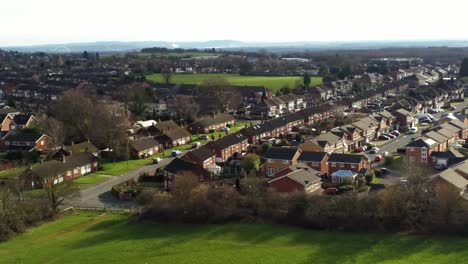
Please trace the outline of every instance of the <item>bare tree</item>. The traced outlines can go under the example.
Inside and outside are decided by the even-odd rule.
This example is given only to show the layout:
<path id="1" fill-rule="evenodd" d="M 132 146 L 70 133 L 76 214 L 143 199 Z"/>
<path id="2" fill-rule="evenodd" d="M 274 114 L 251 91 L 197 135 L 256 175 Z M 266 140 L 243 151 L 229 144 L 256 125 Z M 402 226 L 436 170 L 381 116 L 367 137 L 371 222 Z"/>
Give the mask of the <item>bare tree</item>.
<path id="1" fill-rule="evenodd" d="M 218 111 L 222 112 L 226 112 L 230 108 L 237 106 L 241 101 L 242 99 L 239 93 L 234 90 L 229 82 L 225 78 L 219 77 L 214 77 L 205 80 L 200 86 L 201 96 L 205 96 L 215 98 L 217 106 L 216 107 Z"/>
<path id="2" fill-rule="evenodd" d="M 43 116 L 39 121 L 39 126 L 42 132 L 43 133 L 51 137 L 53 145 L 58 146 L 62 144 L 64 139 L 64 126 L 62 122 L 52 117 L 47 117 Z"/>

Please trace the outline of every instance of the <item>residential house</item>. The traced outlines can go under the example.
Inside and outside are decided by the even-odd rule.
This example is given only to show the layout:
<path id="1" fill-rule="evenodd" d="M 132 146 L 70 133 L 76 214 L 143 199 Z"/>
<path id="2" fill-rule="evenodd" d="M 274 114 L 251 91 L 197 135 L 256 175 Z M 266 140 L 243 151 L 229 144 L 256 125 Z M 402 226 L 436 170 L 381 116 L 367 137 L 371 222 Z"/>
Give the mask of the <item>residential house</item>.
<path id="1" fill-rule="evenodd" d="M 188 160 L 192 162 L 194 162 L 206 169 L 210 168 L 212 166 L 216 165 L 216 152 L 211 148 L 205 145 L 202 146 L 188 152 L 183 156 L 183 159 Z"/>
<path id="2" fill-rule="evenodd" d="M 365 155 L 344 154 L 338 153 L 333 153 L 329 155 L 328 164 L 328 176 L 332 175 L 335 172 L 339 170 L 346 170 L 358 173 L 360 173 L 362 169 L 370 169 L 370 163 L 369 158 Z"/>
<path id="3" fill-rule="evenodd" d="M 344 151 L 345 145 L 345 137 L 342 135 L 337 135 L 331 132 L 327 132 L 311 139 L 300 145 L 300 149 L 310 151 L 328 152 L 328 153 L 340 151 Z"/>
<path id="4" fill-rule="evenodd" d="M 16 130 L 20 130 L 26 128 L 32 127 L 32 126 L 36 125 L 37 122 L 33 114 L 20 114 L 18 115 L 14 115 L 12 122 L 10 124 L 10 130 L 14 131 Z"/>
<path id="5" fill-rule="evenodd" d="M 211 173 L 200 165 L 194 162 L 179 158 L 176 157 L 165 167 L 162 169 L 164 178 L 164 188 L 168 191 L 172 190 L 177 182 L 177 178 L 186 177 L 193 177 L 199 181 L 200 183 L 207 182 L 211 181 Z"/>
<path id="6" fill-rule="evenodd" d="M 298 161 L 297 161 L 302 151 L 298 148 L 280 147 L 273 147 L 268 149 L 264 156 L 265 162 L 262 167 L 263 174 L 269 177 L 273 177 L 276 173 L 292 165 L 296 165 Z"/>
<path id="7" fill-rule="evenodd" d="M 450 167 L 449 168 L 441 172 L 432 178 L 429 183 L 434 187 L 436 191 L 442 191 L 453 190 L 460 194 L 463 198 L 468 199 L 468 159 L 463 161 Z"/>
<path id="8" fill-rule="evenodd" d="M 148 128 L 148 132 L 155 137 L 155 138 L 165 149 L 181 145 L 188 144 L 191 140 L 191 135 L 186 129 L 179 126 L 172 120 L 167 120 L 169 121 L 164 121 L 154 125 Z"/>
<path id="9" fill-rule="evenodd" d="M 402 108 L 399 109 L 393 112 L 393 114 L 396 118 L 397 129 L 400 130 L 406 131 L 409 127 L 414 127 L 416 123 L 417 119 L 415 117 L 414 113 L 408 111 Z"/>
<path id="10" fill-rule="evenodd" d="M 293 165 L 277 173 L 276 177 L 268 181 L 269 185 L 278 192 L 286 193 L 295 192 L 304 192 L 309 193 L 320 189 L 321 183 L 321 178 L 316 174 L 320 173 L 312 169 L 307 166 Z"/>
<path id="11" fill-rule="evenodd" d="M 153 155 L 158 153 L 159 151 L 159 142 L 154 139 L 155 138 L 150 137 L 146 137 L 144 138 L 140 138 L 129 142 L 130 152 L 131 157 L 135 159 L 145 158 Z"/>
<path id="12" fill-rule="evenodd" d="M 27 169 L 24 175 L 25 186 L 32 189 L 43 188 L 45 184 L 55 185 L 64 181 L 68 181 L 96 171 L 97 171 L 99 167 L 98 161 L 96 157 L 90 153 L 76 153 L 69 156 L 63 156 L 59 159 L 42 162 Z"/>
<path id="13" fill-rule="evenodd" d="M 24 132 L 15 133 L 9 132 L 4 141 L 8 152 L 21 151 L 31 151 L 35 150 L 43 152 L 52 149 L 53 146 L 52 139 L 48 136 L 44 134 L 34 133 L 22 133 Z"/>
<path id="14" fill-rule="evenodd" d="M 10 126 L 13 120 L 13 118 L 11 114 L 0 114 L 1 127 L 1 131 L 10 131 Z"/>
<path id="15" fill-rule="evenodd" d="M 406 147 L 406 160 L 411 163 L 428 164 L 433 161 L 430 159 L 432 151 L 437 151 L 438 147 L 438 143 L 430 138 L 423 137 L 409 143 Z"/>
<path id="16" fill-rule="evenodd" d="M 354 126 L 350 125 L 346 125 L 348 126 L 343 126 L 332 130 L 332 134 L 333 133 L 338 136 L 343 137 L 344 135 L 345 141 L 345 146 L 347 146 L 347 151 L 352 151 L 359 147 L 364 143 L 366 142 L 366 139 L 362 136 L 363 132 L 358 128 Z"/>
<path id="17" fill-rule="evenodd" d="M 242 133 L 237 132 L 235 133 L 229 134 L 225 136 L 214 141 L 211 141 L 206 144 L 206 146 L 213 150 L 216 154 L 216 162 L 220 163 L 224 162 L 229 158 L 235 155 L 239 155 L 247 150 L 248 146 L 248 139 Z"/>
<path id="18" fill-rule="evenodd" d="M 87 141 L 80 143 L 76 143 L 72 142 L 72 144 L 67 146 L 63 146 L 59 149 L 56 152 L 53 156 L 54 159 L 58 159 L 62 157 L 63 156 L 69 156 L 73 154 L 74 153 L 90 153 L 97 157 L 99 156 L 99 149 L 93 144 L 89 141 Z"/>
<path id="19" fill-rule="evenodd" d="M 233 116 L 226 114 L 220 114 L 210 117 L 204 118 L 197 121 L 188 127 L 190 131 L 195 134 L 206 133 L 210 133 L 210 129 L 215 131 L 225 127 L 227 127 L 235 124 L 235 119 Z"/>
<path id="20" fill-rule="evenodd" d="M 300 155 L 297 160 L 300 163 L 305 164 L 318 172 L 322 175 L 327 175 L 328 171 L 328 159 L 329 157 L 327 153 L 325 152 L 306 151 L 302 151 Z"/>
<path id="21" fill-rule="evenodd" d="M 259 124 L 256 124 L 240 130 L 240 133 L 247 137 L 249 145 L 250 144 L 258 144 L 262 138 L 272 137 L 271 131 L 272 130 L 271 125 L 270 127 L 268 123 L 263 123 Z"/>

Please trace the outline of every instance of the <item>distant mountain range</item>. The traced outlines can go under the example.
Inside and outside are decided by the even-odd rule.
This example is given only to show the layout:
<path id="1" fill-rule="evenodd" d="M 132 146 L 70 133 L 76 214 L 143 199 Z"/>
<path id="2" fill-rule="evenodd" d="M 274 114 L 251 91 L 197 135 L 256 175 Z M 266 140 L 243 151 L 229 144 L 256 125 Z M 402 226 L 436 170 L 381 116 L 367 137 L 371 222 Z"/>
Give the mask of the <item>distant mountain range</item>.
<path id="1" fill-rule="evenodd" d="M 228 50 L 246 50 L 251 51 L 261 49 L 276 51 L 313 50 L 328 50 L 359 49 L 378 49 L 382 48 L 429 47 L 443 46 L 448 47 L 468 47 L 468 40 L 445 40 L 423 41 L 373 41 L 351 42 L 308 42 L 304 41 L 298 42 L 245 42 L 230 40 L 211 40 L 213 41 L 193 42 L 176 42 L 154 41 L 122 42 L 115 41 L 103 42 L 74 43 L 62 44 L 55 44 L 20 46 L 0 47 L 0 49 L 23 52 L 71 53 L 84 51 L 109 53 L 112 52 L 137 52 L 144 48 L 156 47 L 194 49 L 205 49 L 214 48 Z"/>

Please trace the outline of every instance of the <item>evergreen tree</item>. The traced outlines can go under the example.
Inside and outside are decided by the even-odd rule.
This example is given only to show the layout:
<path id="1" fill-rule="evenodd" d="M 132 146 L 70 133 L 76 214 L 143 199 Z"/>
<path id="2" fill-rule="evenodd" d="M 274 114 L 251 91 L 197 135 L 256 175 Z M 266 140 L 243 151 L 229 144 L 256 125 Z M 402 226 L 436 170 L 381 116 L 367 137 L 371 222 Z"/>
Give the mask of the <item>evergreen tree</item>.
<path id="1" fill-rule="evenodd" d="M 461 64 L 460 72 L 460 76 L 463 77 L 468 77 L 468 58 L 464 58 Z"/>

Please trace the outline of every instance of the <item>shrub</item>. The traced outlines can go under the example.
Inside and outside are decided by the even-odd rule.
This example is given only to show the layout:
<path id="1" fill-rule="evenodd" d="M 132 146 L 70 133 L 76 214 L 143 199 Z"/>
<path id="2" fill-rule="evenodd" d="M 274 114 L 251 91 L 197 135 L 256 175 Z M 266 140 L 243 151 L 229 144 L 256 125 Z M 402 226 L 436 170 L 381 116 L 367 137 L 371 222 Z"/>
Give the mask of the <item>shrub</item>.
<path id="1" fill-rule="evenodd" d="M 338 188 L 339 192 L 346 193 L 344 192 L 348 192 L 354 190 L 354 186 L 352 185 L 343 185 Z"/>

